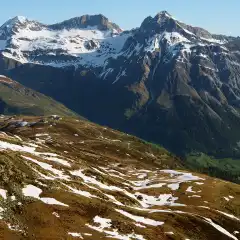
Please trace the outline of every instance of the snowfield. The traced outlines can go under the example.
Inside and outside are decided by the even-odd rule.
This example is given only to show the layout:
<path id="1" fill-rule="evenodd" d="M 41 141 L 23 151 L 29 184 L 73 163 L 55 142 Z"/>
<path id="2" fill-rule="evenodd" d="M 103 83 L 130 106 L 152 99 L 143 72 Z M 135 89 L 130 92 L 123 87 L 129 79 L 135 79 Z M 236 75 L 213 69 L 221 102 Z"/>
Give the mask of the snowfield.
<path id="1" fill-rule="evenodd" d="M 102 67 L 103 69 L 100 74 L 103 79 L 112 72 L 112 68 L 107 67 L 110 60 L 120 57 L 130 58 L 135 55 L 148 52 L 153 53 L 158 52 L 159 58 L 163 58 L 163 63 L 168 63 L 178 55 L 178 61 L 183 62 L 187 54 L 191 55 L 194 51 L 191 47 L 199 46 L 222 45 L 228 41 L 225 40 L 221 41 L 214 38 L 209 38 L 199 37 L 182 26 L 180 22 L 176 22 L 180 30 L 166 31 L 166 30 L 148 37 L 144 36 L 144 43 L 138 41 L 138 32 L 135 30 L 119 33 L 118 29 L 99 30 L 97 26 L 90 26 L 83 28 L 74 26 L 71 28 L 64 28 L 60 30 L 55 29 L 50 25 L 45 25 L 28 19 L 24 17 L 16 17 L 6 22 L 0 29 L 0 50 L 5 57 L 16 60 L 23 64 L 31 62 L 37 64 L 49 65 L 55 67 L 61 67 L 75 66 L 76 69 L 80 66 L 91 67 Z M 177 20 L 168 14 L 161 16 L 161 21 L 159 24 L 163 26 L 167 21 L 167 19 L 172 19 Z M 126 69 L 121 69 L 113 83 L 115 83 L 121 78 L 126 76 Z M 165 52 L 161 51 L 166 47 Z M 130 42 L 130 45 L 126 44 Z"/>
<path id="2" fill-rule="evenodd" d="M 7 25 L 8 32 L 17 25 L 17 30 L 13 30 L 13 33 L 8 44 L 6 40 L 0 40 L 0 50 L 9 50 L 2 53 L 5 57 L 11 58 L 23 63 L 32 62 L 33 55 L 35 55 L 37 51 L 39 59 L 40 60 L 34 60 L 34 63 L 43 64 L 39 57 L 42 55 L 48 56 L 49 60 L 46 64 L 58 67 L 77 64 L 79 65 L 102 66 L 104 65 L 105 60 L 118 54 L 122 49 L 126 41 L 131 34 L 116 34 L 116 32 L 112 30 L 102 31 L 98 30 L 97 27 L 89 27 L 82 29 L 72 29 L 54 30 L 49 27 L 44 25 L 40 25 L 36 22 L 30 21 L 27 19 L 21 18 L 17 18 L 4 25 L 0 29 L 0 37 L 3 29 Z M 59 56 L 68 56 L 68 60 L 58 61 Z"/>

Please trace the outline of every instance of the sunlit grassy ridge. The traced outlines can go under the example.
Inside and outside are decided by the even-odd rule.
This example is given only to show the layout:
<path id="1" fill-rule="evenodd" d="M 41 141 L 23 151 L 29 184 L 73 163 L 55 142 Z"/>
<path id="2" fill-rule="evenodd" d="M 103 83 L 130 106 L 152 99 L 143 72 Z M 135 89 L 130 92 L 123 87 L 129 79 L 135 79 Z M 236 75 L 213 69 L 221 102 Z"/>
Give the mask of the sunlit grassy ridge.
<path id="1" fill-rule="evenodd" d="M 206 176 L 198 173 L 190 172 L 185 168 L 180 160 L 161 147 L 151 144 L 132 136 L 82 120 L 74 118 L 52 116 L 50 117 L 1 117 L 0 122 L 0 223 L 1 227 L 0 238 L 5 239 L 89 239 L 148 239 L 215 239 L 237 239 L 236 233 L 239 229 L 240 190 L 239 185 Z"/>

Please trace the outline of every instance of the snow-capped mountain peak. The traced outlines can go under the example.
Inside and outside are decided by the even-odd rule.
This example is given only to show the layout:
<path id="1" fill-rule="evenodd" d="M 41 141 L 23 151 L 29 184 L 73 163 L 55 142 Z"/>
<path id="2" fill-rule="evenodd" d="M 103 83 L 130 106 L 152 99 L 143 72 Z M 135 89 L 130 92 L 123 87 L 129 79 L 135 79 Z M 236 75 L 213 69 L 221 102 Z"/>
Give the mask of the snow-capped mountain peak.
<path id="1" fill-rule="evenodd" d="M 162 11 L 158 13 L 156 13 L 158 14 L 154 17 L 158 19 L 168 18 L 172 18 L 173 19 L 172 15 L 170 14 L 166 11 Z"/>
<path id="2" fill-rule="evenodd" d="M 171 56 L 176 56 L 175 53 L 181 50 L 190 52 L 190 48 L 198 44 L 221 44 L 222 41 L 215 39 L 210 33 L 205 30 L 200 28 L 196 28 L 178 21 L 166 11 L 161 11 L 154 17 L 149 17 L 145 19 L 140 27 L 131 31 L 122 32 L 120 27 L 101 14 L 97 15 L 85 15 L 67 20 L 60 23 L 49 25 L 42 24 L 36 21 L 31 21 L 24 17 L 16 17 L 6 22 L 0 29 L 0 50 L 3 56 L 9 59 L 13 59 L 21 63 L 31 63 L 49 65 L 56 67 L 62 67 L 73 66 L 77 67 L 81 66 L 104 67 L 110 59 L 117 59 L 120 55 L 129 58 L 133 55 L 138 55 L 142 52 L 152 52 L 161 50 L 161 53 L 166 52 L 169 59 L 172 59 L 168 53 L 173 53 Z"/>
<path id="3" fill-rule="evenodd" d="M 26 27 L 27 23 L 30 22 L 26 17 L 22 16 L 17 16 L 15 17 L 10 19 L 3 24 L 0 28 L 0 38 L 3 34 L 5 35 L 12 34 L 12 32 L 17 31 L 19 27 L 20 28 Z"/>
<path id="4" fill-rule="evenodd" d="M 178 21 L 171 15 L 166 11 L 162 11 L 158 13 L 157 14 L 154 18 L 150 16 L 145 19 L 141 25 L 140 29 L 145 32 L 151 33 L 152 32 L 160 33 L 166 31 L 170 32 L 175 30 L 178 25 Z"/>
<path id="5" fill-rule="evenodd" d="M 129 33 L 123 33 L 120 27 L 102 15 L 85 15 L 80 17 L 76 17 L 57 24 L 49 25 L 45 25 L 35 21 L 30 21 L 23 17 L 16 17 L 6 22 L 0 29 L 0 50 L 3 56 L 12 59 L 16 60 L 21 63 L 33 62 L 39 64 L 49 64 L 53 66 L 62 66 L 79 64 L 83 64 L 96 66 L 103 65 L 105 60 L 110 57 L 114 57 L 122 48 Z"/>
<path id="6" fill-rule="evenodd" d="M 27 18 L 23 16 L 17 16 L 13 18 L 12 18 L 3 24 L 0 28 L 1 29 L 7 27 L 11 27 L 17 24 L 22 24 L 26 22 L 27 20 Z"/>
<path id="7" fill-rule="evenodd" d="M 40 22 L 30 20 L 25 17 L 21 16 L 17 16 L 13 18 L 4 23 L 0 28 L 0 39 L 3 40 L 7 40 L 9 39 L 17 33 L 24 29 L 37 29 L 42 28 L 43 24 L 39 23 Z"/>
<path id="8" fill-rule="evenodd" d="M 12 20 L 22 23 L 23 23 L 28 20 L 25 16 L 17 16 L 12 19 Z"/>

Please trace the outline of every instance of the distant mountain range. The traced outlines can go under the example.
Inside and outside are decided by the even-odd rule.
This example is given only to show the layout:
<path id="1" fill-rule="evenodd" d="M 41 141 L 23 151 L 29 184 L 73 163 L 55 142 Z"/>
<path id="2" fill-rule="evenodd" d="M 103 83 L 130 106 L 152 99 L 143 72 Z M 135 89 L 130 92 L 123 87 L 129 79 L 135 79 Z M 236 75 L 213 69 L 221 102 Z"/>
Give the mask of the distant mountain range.
<path id="1" fill-rule="evenodd" d="M 177 20 L 164 10 L 153 17 L 147 17 L 139 27 L 129 31 L 125 31 L 102 15 L 77 17 L 55 25 L 46 25 L 21 17 L 17 17 L 6 22 L 0 29 L 0 73 L 4 74 L 31 88 L 55 99 L 81 115 L 95 122 L 128 132 L 153 142 L 161 144 L 175 153 L 183 155 L 193 152 L 202 152 L 222 157 L 240 157 L 240 38 L 212 34 L 201 28 L 188 25 Z"/>

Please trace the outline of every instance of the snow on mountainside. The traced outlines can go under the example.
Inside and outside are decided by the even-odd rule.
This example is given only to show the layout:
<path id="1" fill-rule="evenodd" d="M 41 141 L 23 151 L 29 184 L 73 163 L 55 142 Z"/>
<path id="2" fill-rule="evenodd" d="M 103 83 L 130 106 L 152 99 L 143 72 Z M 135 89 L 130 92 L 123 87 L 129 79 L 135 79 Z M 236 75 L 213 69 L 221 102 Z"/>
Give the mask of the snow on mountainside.
<path id="1" fill-rule="evenodd" d="M 132 31 L 124 32 L 115 24 L 110 22 L 107 18 L 101 15 L 90 16 L 88 15 L 71 19 L 58 24 L 50 25 L 45 25 L 35 21 L 31 21 L 23 17 L 16 17 L 6 22 L 0 29 L 0 50 L 4 57 L 18 61 L 21 63 L 32 63 L 50 65 L 56 67 L 77 66 L 90 66 L 97 67 L 106 65 L 109 59 L 114 59 L 120 56 L 128 57 L 132 55 L 126 54 L 129 51 L 128 44 L 131 39 L 135 39 L 141 31 L 149 33 L 144 38 L 144 42 L 136 41 L 132 47 L 135 54 L 139 54 L 141 50 L 152 52 L 160 48 L 160 42 L 166 41 L 167 45 L 169 45 L 168 54 L 174 56 L 176 55 L 180 48 L 186 52 L 191 53 L 191 47 L 198 46 L 203 46 L 220 45 L 226 43 L 226 40 L 219 40 L 214 38 L 211 34 L 204 30 L 186 25 L 176 20 L 165 11 L 158 14 L 153 18 L 149 17 L 145 19 L 141 27 Z"/>
<path id="2" fill-rule="evenodd" d="M 67 21 L 60 24 L 50 25 L 44 25 L 34 21 L 30 21 L 22 17 L 15 17 L 4 24 L 0 29 L 0 50 L 3 50 L 2 55 L 8 58 L 17 60 L 22 63 L 32 62 L 37 63 L 44 63 L 56 66 L 62 66 L 78 64 L 85 64 L 97 66 L 102 65 L 107 58 L 112 57 L 121 50 L 129 34 L 125 33 L 121 33 L 121 29 L 117 27 L 114 29 L 115 24 L 110 23 L 106 24 L 105 28 L 101 27 L 78 24 L 78 18 Z M 113 27 L 107 27 L 109 25 Z"/>

